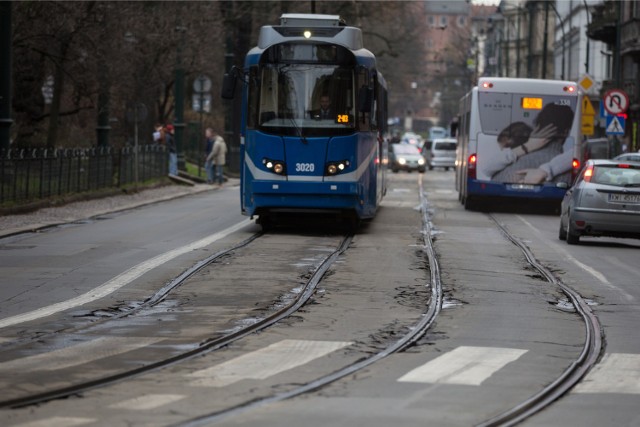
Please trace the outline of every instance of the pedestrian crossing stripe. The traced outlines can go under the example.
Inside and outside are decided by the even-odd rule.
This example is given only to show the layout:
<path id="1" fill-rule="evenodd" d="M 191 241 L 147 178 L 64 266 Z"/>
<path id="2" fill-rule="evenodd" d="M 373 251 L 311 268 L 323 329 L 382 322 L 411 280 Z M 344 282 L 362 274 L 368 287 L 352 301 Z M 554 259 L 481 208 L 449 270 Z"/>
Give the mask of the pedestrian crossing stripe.
<path id="1" fill-rule="evenodd" d="M 398 379 L 399 382 L 428 383 L 471 385 L 477 386 L 506 365 L 516 360 L 528 351 L 526 350 L 510 348 L 474 347 L 461 346 L 430 361 L 421 366 L 410 371 Z"/>
<path id="2" fill-rule="evenodd" d="M 100 337 L 95 339 L 46 352 L 11 360 L 4 362 L 0 362 L 0 374 L 15 371 L 27 372 L 32 371 L 52 371 L 69 368 L 143 348 L 164 340 L 160 337 Z"/>
<path id="3" fill-rule="evenodd" d="M 595 366 L 587 375 L 572 391 L 572 393 L 610 393 L 633 394 L 640 394 L 640 355 L 636 354 L 620 353 L 611 353 L 605 355 L 600 363 Z"/>
<path id="4" fill-rule="evenodd" d="M 168 394 L 152 394 L 150 395 L 145 395 L 132 398 L 110 405 L 109 408 L 131 410 L 138 411 L 155 409 L 162 406 L 181 400 L 187 397 L 186 395 Z"/>
<path id="5" fill-rule="evenodd" d="M 187 376 L 194 379 L 190 384 L 191 386 L 210 387 L 222 387 L 246 379 L 264 379 L 305 364 L 354 343 L 350 342 L 328 341 L 294 340 L 288 339 L 277 342 L 261 349 L 240 356 L 218 365 L 191 373 Z"/>
<path id="6" fill-rule="evenodd" d="M 61 417 L 57 416 L 55 417 L 51 417 L 44 419 L 15 425 L 14 427 L 70 427 L 86 425 L 95 423 L 98 420 L 90 418 L 70 417 Z"/>

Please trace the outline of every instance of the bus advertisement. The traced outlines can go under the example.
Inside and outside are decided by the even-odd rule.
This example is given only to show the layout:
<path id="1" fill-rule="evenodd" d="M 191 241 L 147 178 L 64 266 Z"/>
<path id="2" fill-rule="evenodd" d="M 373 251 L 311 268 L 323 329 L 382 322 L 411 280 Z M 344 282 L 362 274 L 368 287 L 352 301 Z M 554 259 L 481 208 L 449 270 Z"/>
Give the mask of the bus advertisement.
<path id="1" fill-rule="evenodd" d="M 456 187 L 460 200 L 467 209 L 476 209 L 482 201 L 513 198 L 551 201 L 559 204 L 581 164 L 580 94 L 576 83 L 567 81 L 509 78 L 480 78 L 478 84 L 460 102 L 460 123 L 456 164 Z"/>

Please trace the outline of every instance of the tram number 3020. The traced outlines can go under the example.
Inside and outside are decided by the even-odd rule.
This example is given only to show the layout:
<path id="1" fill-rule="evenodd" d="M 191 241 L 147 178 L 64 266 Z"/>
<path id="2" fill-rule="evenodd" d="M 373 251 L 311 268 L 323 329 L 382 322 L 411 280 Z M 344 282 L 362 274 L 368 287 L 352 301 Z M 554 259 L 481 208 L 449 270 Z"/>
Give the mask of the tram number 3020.
<path id="1" fill-rule="evenodd" d="M 298 172 L 314 172 L 315 168 L 315 167 L 314 163 L 296 163 L 295 166 L 295 171 Z"/>

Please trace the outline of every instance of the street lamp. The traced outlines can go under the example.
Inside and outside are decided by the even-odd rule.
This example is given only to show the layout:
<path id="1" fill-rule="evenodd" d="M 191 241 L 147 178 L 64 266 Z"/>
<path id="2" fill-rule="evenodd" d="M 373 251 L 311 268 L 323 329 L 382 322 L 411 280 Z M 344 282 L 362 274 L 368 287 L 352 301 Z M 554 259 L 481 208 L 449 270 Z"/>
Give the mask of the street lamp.
<path id="1" fill-rule="evenodd" d="M 0 2 L 0 151 L 10 148 L 10 129 L 13 122 L 11 115 L 12 98 L 11 77 L 12 43 L 12 26 L 11 22 L 12 2 Z"/>
<path id="2" fill-rule="evenodd" d="M 565 47 L 566 35 L 564 27 L 565 26 L 565 22 L 561 17 L 556 8 L 554 3 L 551 2 L 547 3 L 551 6 L 560 22 L 563 35 L 562 42 L 562 57 L 561 76 L 561 80 L 565 80 Z"/>
<path id="3" fill-rule="evenodd" d="M 184 118 L 185 78 L 185 72 L 182 59 L 184 46 L 184 42 L 186 27 L 177 25 L 175 31 L 180 33 L 178 42 L 176 59 L 175 78 L 175 120 L 174 124 L 175 130 L 175 140 L 178 162 L 178 170 L 186 170 L 186 167 L 183 148 L 183 139 L 185 127 Z"/>

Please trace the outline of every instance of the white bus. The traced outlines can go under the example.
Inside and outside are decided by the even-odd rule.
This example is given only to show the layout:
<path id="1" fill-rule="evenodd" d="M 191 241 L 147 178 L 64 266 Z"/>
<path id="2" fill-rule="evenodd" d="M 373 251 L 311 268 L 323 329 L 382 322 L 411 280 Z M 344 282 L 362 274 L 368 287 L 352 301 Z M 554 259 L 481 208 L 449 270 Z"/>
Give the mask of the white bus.
<path id="1" fill-rule="evenodd" d="M 576 83 L 568 81 L 510 78 L 480 78 L 477 86 L 461 99 L 456 164 L 456 187 L 461 203 L 468 209 L 477 209 L 482 201 L 495 201 L 507 198 L 542 200 L 559 204 L 581 165 L 581 97 Z"/>

